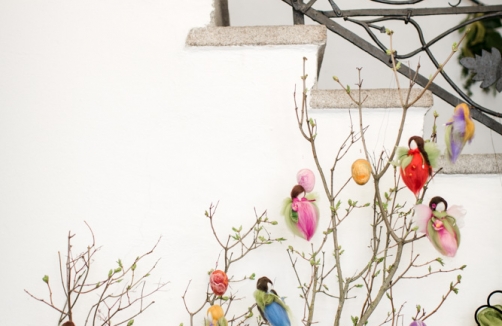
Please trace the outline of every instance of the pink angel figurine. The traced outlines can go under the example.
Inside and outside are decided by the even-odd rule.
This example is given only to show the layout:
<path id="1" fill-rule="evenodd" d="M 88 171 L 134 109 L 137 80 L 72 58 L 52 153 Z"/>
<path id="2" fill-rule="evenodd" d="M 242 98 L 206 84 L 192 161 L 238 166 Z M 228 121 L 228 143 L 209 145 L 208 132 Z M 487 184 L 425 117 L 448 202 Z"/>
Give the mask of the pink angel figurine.
<path id="1" fill-rule="evenodd" d="M 318 209 L 315 203 L 315 198 L 311 195 L 307 195 L 307 192 L 312 191 L 315 184 L 315 178 L 313 172 L 308 169 L 303 169 L 298 172 L 297 177 L 298 184 L 294 186 L 291 192 L 291 197 L 284 200 L 283 215 L 285 216 L 286 224 L 293 233 L 309 241 L 316 231 L 319 219 L 319 214 Z"/>
<path id="2" fill-rule="evenodd" d="M 463 226 L 463 222 L 465 214 L 465 210 L 460 206 L 455 205 L 448 209 L 448 203 L 441 197 L 437 196 L 432 198 L 428 206 L 421 204 L 415 206 L 415 221 L 418 227 L 418 231 L 426 234 L 432 244 L 443 256 L 454 257 L 460 244 L 460 233 L 459 228 Z"/>

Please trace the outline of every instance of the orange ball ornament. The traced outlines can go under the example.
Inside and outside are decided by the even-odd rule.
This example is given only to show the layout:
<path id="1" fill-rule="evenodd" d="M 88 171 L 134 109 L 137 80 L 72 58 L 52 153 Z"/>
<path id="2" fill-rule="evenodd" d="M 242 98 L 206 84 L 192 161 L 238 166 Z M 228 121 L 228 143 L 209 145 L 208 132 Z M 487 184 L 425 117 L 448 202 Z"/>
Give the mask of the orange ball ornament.
<path id="1" fill-rule="evenodd" d="M 217 305 L 212 305 L 207 311 L 207 315 L 209 323 L 209 325 L 219 325 L 218 322 L 220 319 L 224 317 L 224 312 L 221 306 Z"/>
<path id="2" fill-rule="evenodd" d="M 363 185 L 367 183 L 369 180 L 371 176 L 371 166 L 369 162 L 367 160 L 363 159 L 357 159 L 352 165 L 352 177 L 355 182 L 359 185 Z"/>

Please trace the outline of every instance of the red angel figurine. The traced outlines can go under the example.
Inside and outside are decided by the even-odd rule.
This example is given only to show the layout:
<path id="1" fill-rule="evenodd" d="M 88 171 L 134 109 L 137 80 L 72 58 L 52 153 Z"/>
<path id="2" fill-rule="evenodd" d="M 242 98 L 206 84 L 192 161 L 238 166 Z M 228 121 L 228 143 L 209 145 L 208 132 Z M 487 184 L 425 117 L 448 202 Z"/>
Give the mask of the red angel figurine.
<path id="1" fill-rule="evenodd" d="M 402 179 L 406 186 L 417 196 L 429 178 L 432 174 L 432 168 L 436 167 L 437 162 L 440 152 L 435 143 L 429 142 L 425 142 L 420 136 L 414 136 L 409 139 L 408 146 L 410 148 L 402 147 L 397 148 L 397 159 Z"/>

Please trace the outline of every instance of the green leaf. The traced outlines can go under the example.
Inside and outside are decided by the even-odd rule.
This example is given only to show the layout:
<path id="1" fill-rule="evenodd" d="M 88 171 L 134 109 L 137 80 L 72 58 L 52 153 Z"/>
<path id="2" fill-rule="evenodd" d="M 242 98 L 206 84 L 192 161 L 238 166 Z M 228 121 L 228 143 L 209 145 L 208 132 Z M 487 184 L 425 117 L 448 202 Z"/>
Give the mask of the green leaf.
<path id="1" fill-rule="evenodd" d="M 136 268 L 137 266 L 135 262 L 131 267 L 131 269 L 133 272 Z"/>
<path id="2" fill-rule="evenodd" d="M 42 279 L 43 281 L 44 282 L 48 284 L 49 280 L 49 276 L 48 275 L 44 275 Z"/>
<path id="3" fill-rule="evenodd" d="M 132 326 L 134 323 L 134 319 L 131 319 L 127 324 L 127 326 Z M 182 323 L 181 325 L 183 325 Z"/>
<path id="4" fill-rule="evenodd" d="M 111 268 L 108 274 L 108 278 L 109 278 L 113 275 L 113 271 Z"/>
<path id="5" fill-rule="evenodd" d="M 252 273 L 249 277 L 250 280 L 254 280 L 256 275 L 254 274 L 256 273 Z"/>
<path id="6" fill-rule="evenodd" d="M 122 268 L 118 267 L 120 268 L 116 268 L 114 271 L 114 273 L 118 273 L 122 271 Z"/>
<path id="7" fill-rule="evenodd" d="M 120 268 L 124 268 L 123 267 L 121 259 L 117 259 L 119 260 L 117 262 Z"/>

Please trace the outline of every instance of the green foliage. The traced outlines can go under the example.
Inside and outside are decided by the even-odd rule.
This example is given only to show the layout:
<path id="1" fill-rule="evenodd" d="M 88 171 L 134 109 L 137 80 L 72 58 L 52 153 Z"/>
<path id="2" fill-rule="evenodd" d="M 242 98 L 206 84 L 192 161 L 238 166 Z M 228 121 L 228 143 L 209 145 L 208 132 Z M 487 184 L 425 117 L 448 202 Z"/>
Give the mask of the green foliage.
<path id="1" fill-rule="evenodd" d="M 466 38 L 462 46 L 460 53 L 458 57 L 458 61 L 465 57 L 475 57 L 475 55 L 481 55 L 482 50 L 491 51 L 491 48 L 497 48 L 502 54 L 502 37 L 499 30 L 502 26 L 502 18 L 494 17 L 493 18 L 485 19 L 475 22 L 467 26 L 467 32 Z M 466 80 L 463 86 L 469 96 L 472 96 L 471 86 L 476 82 L 473 79 L 473 75 L 469 75 L 469 70 L 462 66 L 462 77 Z M 491 88 L 493 95 L 497 94 L 494 84 L 491 86 L 482 90 L 487 93 Z M 466 17 L 465 21 L 482 16 L 482 14 L 471 14 Z M 458 31 L 464 33 L 466 28 L 463 28 Z"/>

